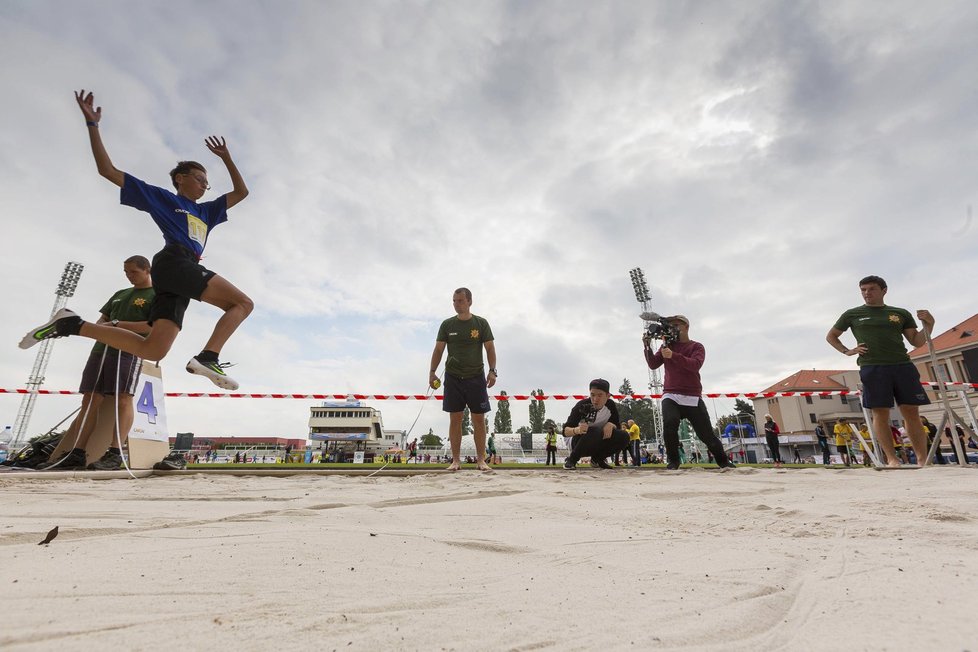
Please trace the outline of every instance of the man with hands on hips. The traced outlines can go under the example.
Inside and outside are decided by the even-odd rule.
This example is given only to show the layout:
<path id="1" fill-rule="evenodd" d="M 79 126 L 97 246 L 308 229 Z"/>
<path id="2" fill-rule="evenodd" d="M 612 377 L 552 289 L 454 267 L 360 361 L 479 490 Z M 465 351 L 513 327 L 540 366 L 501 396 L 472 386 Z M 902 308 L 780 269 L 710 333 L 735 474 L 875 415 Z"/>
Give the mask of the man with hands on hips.
<path id="1" fill-rule="evenodd" d="M 873 433 L 887 459 L 887 466 L 896 467 L 900 465 L 890 431 L 889 414 L 895 402 L 905 422 L 907 431 L 919 464 L 926 464 L 928 452 L 927 437 L 919 416 L 919 406 L 930 403 L 921 384 L 919 372 L 910 359 L 904 344 L 904 339 L 915 347 L 925 345 L 934 325 L 934 318 L 928 310 L 918 310 L 916 314 L 923 324 L 923 331 L 918 331 L 916 323 L 908 310 L 886 305 L 884 299 L 887 289 L 887 283 L 880 276 L 868 276 L 860 280 L 859 288 L 865 305 L 845 311 L 826 335 L 826 341 L 839 352 L 847 356 L 856 355 L 862 384 L 862 405 L 873 413 Z M 851 329 L 857 341 L 855 348 L 848 348 L 839 338 L 845 331 Z"/>

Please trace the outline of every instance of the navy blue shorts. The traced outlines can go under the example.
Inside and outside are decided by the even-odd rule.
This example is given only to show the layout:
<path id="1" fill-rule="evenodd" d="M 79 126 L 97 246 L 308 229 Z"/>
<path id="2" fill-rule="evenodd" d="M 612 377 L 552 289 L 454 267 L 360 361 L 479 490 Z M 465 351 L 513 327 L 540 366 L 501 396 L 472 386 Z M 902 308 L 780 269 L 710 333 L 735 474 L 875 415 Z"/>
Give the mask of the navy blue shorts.
<path id="1" fill-rule="evenodd" d="M 479 375 L 463 379 L 446 372 L 445 377 L 443 401 L 443 411 L 451 413 L 460 412 L 467 406 L 472 414 L 484 414 L 491 411 L 485 376 Z"/>
<path id="2" fill-rule="evenodd" d="M 862 384 L 862 406 L 868 409 L 894 407 L 894 399 L 897 405 L 925 405 L 931 404 L 921 384 L 919 372 L 913 363 L 908 363 L 893 365 L 865 365 L 860 368 L 860 376 Z"/>
<path id="3" fill-rule="evenodd" d="M 84 394 L 91 393 L 107 395 L 124 394 L 133 395 L 139 379 L 141 370 L 141 360 L 128 353 L 110 349 L 103 358 L 102 353 L 91 353 L 82 374 L 79 391 Z"/>

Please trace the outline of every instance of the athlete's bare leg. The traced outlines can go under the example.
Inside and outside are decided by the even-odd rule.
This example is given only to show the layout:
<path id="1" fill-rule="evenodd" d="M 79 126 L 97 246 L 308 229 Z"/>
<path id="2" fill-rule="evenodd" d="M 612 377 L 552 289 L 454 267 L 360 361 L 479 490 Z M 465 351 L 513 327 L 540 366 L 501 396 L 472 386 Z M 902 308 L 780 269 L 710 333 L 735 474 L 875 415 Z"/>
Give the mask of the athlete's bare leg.
<path id="1" fill-rule="evenodd" d="M 106 325 L 84 322 L 78 334 L 144 359 L 152 361 L 160 361 L 168 353 L 180 330 L 175 323 L 167 319 L 158 319 L 153 324 L 152 330 L 145 338 L 131 331 Z"/>
<path id="2" fill-rule="evenodd" d="M 449 413 L 450 417 L 449 436 L 452 455 L 452 463 L 446 469 L 450 471 L 458 471 L 460 468 L 460 454 L 462 434 L 463 411 Z"/>
<path id="3" fill-rule="evenodd" d="M 83 395 L 82 404 L 79 414 L 73 421 L 64 436 L 64 441 L 77 441 L 72 448 L 85 449 L 91 434 L 94 430 L 100 405 L 103 397 L 99 394 L 87 393 Z"/>
<path id="4" fill-rule="evenodd" d="M 476 453 L 476 460 L 479 470 L 484 471 L 492 472 L 492 468 L 485 462 L 486 452 L 486 425 L 484 413 L 476 414 L 472 412 L 471 419 L 473 424 Z"/>
<path id="5" fill-rule="evenodd" d="M 880 448 L 885 456 L 885 464 L 889 467 L 900 467 L 900 461 L 896 453 L 893 437 L 889 423 L 889 408 L 872 408 L 871 410 L 873 417 L 873 430 Z"/>
<path id="6" fill-rule="evenodd" d="M 229 338 L 253 310 L 254 304 L 251 299 L 235 286 L 223 277 L 216 275 L 210 279 L 201 297 L 201 301 L 208 303 L 222 309 L 224 313 L 215 325 L 212 335 L 203 348 L 219 354 Z"/>
<path id="7" fill-rule="evenodd" d="M 919 406 L 915 405 L 899 405 L 898 407 L 905 422 L 905 427 L 917 459 L 918 465 L 925 466 L 927 462 L 927 458 L 929 451 L 928 440 L 919 416 Z"/>

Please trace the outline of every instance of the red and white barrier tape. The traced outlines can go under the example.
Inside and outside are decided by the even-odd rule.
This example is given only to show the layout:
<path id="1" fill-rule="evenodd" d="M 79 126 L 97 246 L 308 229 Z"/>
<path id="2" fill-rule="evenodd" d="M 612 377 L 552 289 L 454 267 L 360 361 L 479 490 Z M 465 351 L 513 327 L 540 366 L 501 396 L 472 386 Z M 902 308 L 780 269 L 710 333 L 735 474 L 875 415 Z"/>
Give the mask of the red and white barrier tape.
<path id="1" fill-rule="evenodd" d="M 275 393 L 271 394 L 245 393 L 169 392 L 164 395 L 169 398 L 226 398 L 249 399 L 354 400 L 389 400 L 400 401 L 423 400 L 441 400 L 443 395 L 407 394 L 319 394 Z M 704 393 L 703 398 L 741 398 L 810 397 L 860 395 L 857 390 L 837 390 L 831 391 L 743 392 Z M 561 394 L 521 395 L 516 394 L 490 396 L 495 400 L 513 400 L 517 401 L 536 400 L 580 400 L 589 397 L 583 394 Z M 620 400 L 627 398 L 636 400 L 661 398 L 662 394 L 612 394 L 613 399 Z M 65 390 L 47 390 L 41 389 L 34 392 L 39 395 L 77 395 L 81 392 Z M 949 388 L 978 389 L 978 383 L 949 382 L 944 384 Z M 0 394 L 27 394 L 32 392 L 24 388 L 10 389 L 0 388 Z M 922 386 L 937 388 L 939 383 L 929 382 L 921 382 Z"/>

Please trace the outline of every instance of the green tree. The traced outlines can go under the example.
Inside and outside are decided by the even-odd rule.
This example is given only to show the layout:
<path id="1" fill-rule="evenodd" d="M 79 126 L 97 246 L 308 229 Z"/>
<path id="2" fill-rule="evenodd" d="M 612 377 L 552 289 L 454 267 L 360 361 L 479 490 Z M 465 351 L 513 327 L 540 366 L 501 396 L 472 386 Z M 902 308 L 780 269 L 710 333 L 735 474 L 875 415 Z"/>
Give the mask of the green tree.
<path id="1" fill-rule="evenodd" d="M 634 393 L 629 380 L 625 378 L 618 390 L 619 394 L 627 395 L 619 402 L 619 415 L 623 426 L 628 419 L 633 419 L 632 410 L 632 405 L 636 400 L 626 397 Z M 639 428 L 642 428 L 641 423 Z"/>
<path id="2" fill-rule="evenodd" d="M 537 433 L 543 432 L 546 410 L 545 402 L 534 398 L 529 406 L 529 423 L 530 431 Z M 537 389 L 530 393 L 533 397 L 545 394 L 542 389 Z"/>
<path id="3" fill-rule="evenodd" d="M 548 432 L 552 426 L 559 434 L 560 430 L 555 422 L 552 418 L 548 418 L 544 421 L 543 428 L 543 432 Z"/>
<path id="4" fill-rule="evenodd" d="M 735 412 L 739 414 L 748 414 L 755 417 L 755 412 L 754 407 L 752 403 L 738 398 L 739 399 L 735 399 Z"/>
<path id="5" fill-rule="evenodd" d="M 515 431 L 521 435 L 528 434 L 532 433 L 532 430 L 527 426 L 522 426 Z"/>
<path id="6" fill-rule="evenodd" d="M 439 448 L 444 446 L 443 442 L 441 438 L 433 433 L 433 429 L 430 428 L 427 434 L 423 435 L 420 441 L 420 445 L 427 448 Z"/>
<path id="7" fill-rule="evenodd" d="M 513 432 L 510 402 L 509 400 L 499 400 L 496 406 L 496 413 L 494 417 L 494 430 L 498 433 L 509 433 Z M 504 390 L 500 392 L 500 396 L 508 396 Z"/>
<path id="8" fill-rule="evenodd" d="M 471 420 L 470 409 L 466 406 L 463 411 L 462 428 L 462 436 L 472 434 L 473 430 Z"/>

